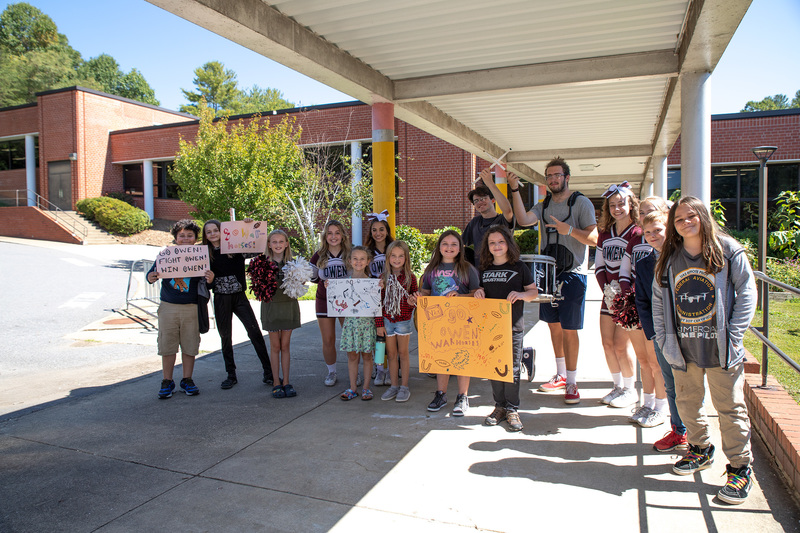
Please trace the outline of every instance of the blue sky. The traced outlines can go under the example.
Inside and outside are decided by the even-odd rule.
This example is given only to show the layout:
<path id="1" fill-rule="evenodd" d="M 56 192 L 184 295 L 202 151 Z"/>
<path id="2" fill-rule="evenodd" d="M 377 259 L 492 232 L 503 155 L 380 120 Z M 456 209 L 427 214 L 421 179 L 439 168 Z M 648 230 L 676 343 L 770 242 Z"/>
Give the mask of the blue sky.
<path id="1" fill-rule="evenodd" d="M 135 67 L 143 73 L 164 107 L 175 109 L 186 102 L 180 88 L 192 90 L 193 70 L 210 60 L 218 60 L 237 73 L 240 87 L 247 88 L 254 84 L 281 90 L 287 99 L 301 105 L 312 105 L 345 101 L 352 98 L 278 64 L 142 0 L 27 0 L 53 19 L 75 48 L 87 59 L 105 53 L 114 57 L 125 72 Z M 765 96 L 782 93 L 792 98 L 800 88 L 800 41 L 800 0 L 754 0 L 750 8 L 712 76 L 711 112 L 715 114 L 738 112 L 748 100 L 759 100 Z M 1 1 L 2 10 L 12 2 Z"/>

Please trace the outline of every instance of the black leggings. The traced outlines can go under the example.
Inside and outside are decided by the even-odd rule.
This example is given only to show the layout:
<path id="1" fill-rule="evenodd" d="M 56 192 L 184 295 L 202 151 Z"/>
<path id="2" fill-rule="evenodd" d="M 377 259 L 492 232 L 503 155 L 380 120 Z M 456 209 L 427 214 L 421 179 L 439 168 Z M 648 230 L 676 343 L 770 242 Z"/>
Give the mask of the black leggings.
<path id="1" fill-rule="evenodd" d="M 232 314 L 236 315 L 244 326 L 263 368 L 265 375 L 271 376 L 271 368 L 266 344 L 251 306 L 243 291 L 232 294 L 214 294 L 214 308 L 217 326 L 221 339 L 221 348 L 224 360 L 226 372 L 230 374 L 235 374 L 236 368 L 232 343 Z"/>

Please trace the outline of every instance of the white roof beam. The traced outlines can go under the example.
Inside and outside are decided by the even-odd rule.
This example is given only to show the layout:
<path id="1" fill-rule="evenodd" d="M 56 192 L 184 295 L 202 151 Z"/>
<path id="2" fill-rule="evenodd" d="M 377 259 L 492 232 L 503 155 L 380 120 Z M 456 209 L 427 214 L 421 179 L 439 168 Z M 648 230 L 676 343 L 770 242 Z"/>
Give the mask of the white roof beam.
<path id="1" fill-rule="evenodd" d="M 678 55 L 671 49 L 647 52 L 508 67 L 467 72 L 452 73 L 434 76 L 396 80 L 394 84 L 394 98 L 397 102 L 429 99 L 438 97 L 494 93 L 532 87 L 586 84 L 626 79 L 642 79 L 677 76 L 679 71 Z"/>
<path id="2" fill-rule="evenodd" d="M 509 163 L 525 162 L 548 161 L 558 155 L 566 160 L 591 159 L 606 159 L 624 157 L 647 157 L 653 154 L 651 145 L 632 145 L 630 146 L 615 146 L 580 148 L 558 148 L 542 150 L 537 150 L 510 152 L 507 157 Z"/>

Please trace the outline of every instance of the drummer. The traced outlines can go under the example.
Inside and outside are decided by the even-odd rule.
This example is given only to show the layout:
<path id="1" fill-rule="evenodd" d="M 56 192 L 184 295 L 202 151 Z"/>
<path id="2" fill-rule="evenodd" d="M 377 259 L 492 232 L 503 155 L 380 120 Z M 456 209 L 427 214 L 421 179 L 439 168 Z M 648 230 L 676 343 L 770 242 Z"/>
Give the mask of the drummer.
<path id="1" fill-rule="evenodd" d="M 467 258 L 476 268 L 480 268 L 479 251 L 485 233 L 492 225 L 502 225 L 512 229 L 514 225 L 513 211 L 510 202 L 495 184 L 490 168 L 486 168 L 479 175 L 484 184 L 476 184 L 475 188 L 468 193 L 468 199 L 473 205 L 478 214 L 468 223 L 462 234 L 463 246 L 473 248 L 465 248 L 465 254 Z M 497 213 L 495 203 L 501 209 L 502 213 Z"/>
<path id="2" fill-rule="evenodd" d="M 569 189 L 570 169 L 564 160 L 558 157 L 549 162 L 545 169 L 545 177 L 549 191 L 544 201 L 534 205 L 530 211 L 526 211 L 519 190 L 519 177 L 510 172 L 507 177 L 515 216 L 521 226 L 532 226 L 542 219 L 546 227 L 540 229 L 540 254 L 552 257 L 556 260 L 556 291 L 559 295 L 550 303 L 540 303 L 540 320 L 548 323 L 556 359 L 557 374 L 538 388 L 541 392 L 550 393 L 565 392 L 564 400 L 568 405 L 581 402 L 576 380 L 579 345 L 578 330 L 582 329 L 587 282 L 586 277 L 588 270 L 588 246 L 596 246 L 598 237 L 595 210 L 590 200 L 579 192 L 573 192 Z"/>

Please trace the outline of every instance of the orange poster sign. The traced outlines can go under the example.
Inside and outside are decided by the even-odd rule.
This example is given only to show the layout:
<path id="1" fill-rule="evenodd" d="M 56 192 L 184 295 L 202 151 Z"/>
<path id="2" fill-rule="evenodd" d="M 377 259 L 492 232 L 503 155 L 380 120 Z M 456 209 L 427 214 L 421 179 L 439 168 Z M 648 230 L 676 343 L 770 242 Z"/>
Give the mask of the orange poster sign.
<path id="1" fill-rule="evenodd" d="M 511 305 L 507 300 L 491 299 L 479 299 L 468 297 L 438 297 L 428 296 L 419 298 L 417 307 L 419 366 L 421 372 L 460 375 L 509 382 L 513 382 L 513 369 L 511 323 Z"/>

